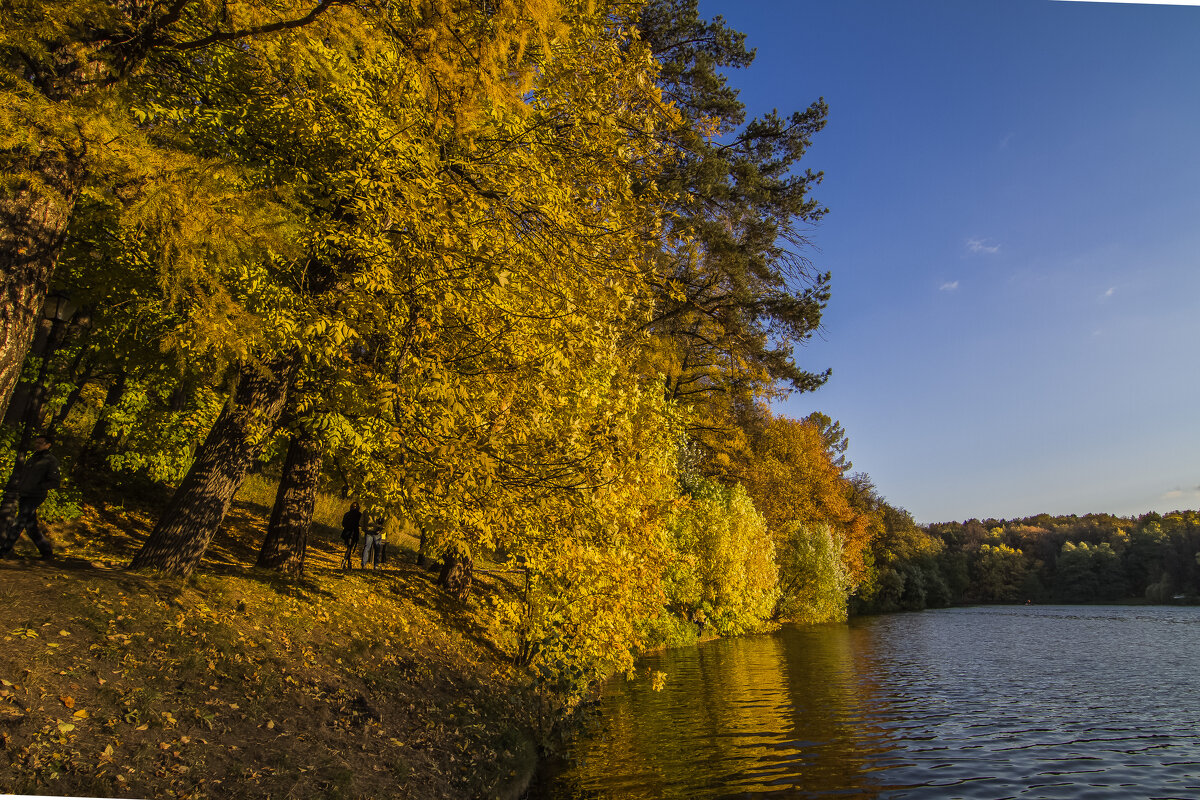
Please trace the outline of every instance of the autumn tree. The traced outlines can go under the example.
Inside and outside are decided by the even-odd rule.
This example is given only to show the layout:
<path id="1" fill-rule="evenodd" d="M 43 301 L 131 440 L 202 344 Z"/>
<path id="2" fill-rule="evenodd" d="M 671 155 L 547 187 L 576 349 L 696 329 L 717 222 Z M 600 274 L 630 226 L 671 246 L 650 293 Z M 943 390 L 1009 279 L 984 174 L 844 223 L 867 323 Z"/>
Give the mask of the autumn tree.
<path id="1" fill-rule="evenodd" d="M 841 543 L 829 524 L 808 524 L 792 521 L 778 535 L 778 556 L 780 579 L 780 598 L 776 613 L 780 618 L 805 623 L 820 623 L 846 620 L 847 614 L 848 574 L 844 563 Z"/>
<path id="2" fill-rule="evenodd" d="M 422 264 L 446 260 L 457 242 L 443 226 L 451 201 L 445 192 L 472 180 L 452 163 L 470 151 L 474 128 L 491 113 L 523 104 L 537 49 L 521 43 L 559 29 L 555 15 L 526 16 L 523 6 L 506 6 L 489 15 L 469 4 L 436 7 L 427 18 L 407 7 L 334 38 L 318 40 L 299 34 L 222 54 L 221 72 L 245 76 L 223 97 L 213 89 L 202 94 L 214 107 L 164 108 L 159 115 L 197 150 L 235 153 L 244 172 L 285 185 L 297 209 L 306 210 L 305 224 L 290 244 L 262 258 L 241 258 L 226 272 L 208 273 L 184 295 L 193 307 L 186 346 L 222 348 L 239 367 L 240 383 L 253 386 L 270 375 L 273 394 L 248 397 L 245 413 L 259 413 L 265 427 L 277 420 L 283 404 L 273 402 L 299 380 L 326 386 L 354 369 L 374 343 L 355 336 L 347 321 L 361 312 L 377 316 L 411 303 L 414 288 L 431 295 L 434 307 L 447 293 L 432 271 L 425 282 L 412 278 Z M 172 554 L 203 552 L 189 542 L 208 539 L 246 470 L 247 458 L 203 459 L 205 450 L 253 452 L 254 439 L 235 441 L 249 429 L 219 420 L 213 428 L 231 439 L 205 442 L 195 463 L 219 471 L 200 480 L 184 480 L 189 493 L 169 508 L 134 564 L 188 572 L 195 561 Z M 405 310 L 402 337 L 422 321 Z M 193 518 L 192 510 L 209 505 L 218 513 Z M 323 408 L 299 407 L 299 415 L 320 413 Z M 338 391 L 317 391 L 310 396 L 338 396 Z M 241 413 L 233 403 L 225 409 L 231 416 Z M 339 446 L 335 437 L 325 437 L 330 448 Z"/>
<path id="3" fill-rule="evenodd" d="M 932 606 L 943 606 L 951 603 L 951 591 L 939 559 L 944 547 L 943 542 L 918 526 L 908 511 L 888 503 L 865 474 L 856 474 L 849 477 L 847 491 L 848 500 L 857 513 L 866 519 L 865 529 L 869 543 L 865 558 L 865 576 L 858 586 L 852 599 L 852 608 L 857 612 L 888 612 L 900 610 L 919 610 Z"/>
<path id="4" fill-rule="evenodd" d="M 229 201 L 239 187 L 223 184 L 218 164 L 202 162 L 146 124 L 145 108 L 137 106 L 136 87 L 151 85 L 227 49 L 330 21 L 346 5 L 339 0 L 254 2 L 232 8 L 187 0 L 161 6 L 100 0 L 51 0 L 34 4 L 6 4 L 0 11 L 0 164 L 5 179 L 0 192 L 0 278 L 7 301 L 0 308 L 0 409 L 7 405 L 78 202 L 88 186 L 103 186 L 123 202 L 150 202 L 167 216 L 179 217 L 158 201 L 167 198 L 193 201 L 183 212 L 229 211 Z M 271 199 L 241 197 L 229 218 L 249 222 L 244 212 Z M 171 240 L 178 252 L 198 246 L 182 232 Z M 319 36 L 344 28 L 344 24 L 332 21 Z"/>
<path id="5" fill-rule="evenodd" d="M 781 534 L 795 524 L 810 529 L 825 525 L 831 528 L 846 570 L 847 584 L 852 590 L 867 576 L 868 517 L 857 512 L 849 502 L 846 482 L 827 449 L 820 428 L 812 423 L 781 417 L 771 417 L 755 438 L 753 457 L 744 468 L 747 488 L 756 506 L 766 519 L 779 548 Z"/>
<path id="6" fill-rule="evenodd" d="M 766 524 L 741 486 L 726 488 L 711 479 L 704 479 L 691 490 L 686 502 L 674 515 L 668 527 L 671 557 L 666 574 L 668 602 L 672 611 L 701 626 L 725 635 L 752 632 L 761 628 L 772 616 L 779 598 L 779 578 L 774 541 L 766 529 Z"/>

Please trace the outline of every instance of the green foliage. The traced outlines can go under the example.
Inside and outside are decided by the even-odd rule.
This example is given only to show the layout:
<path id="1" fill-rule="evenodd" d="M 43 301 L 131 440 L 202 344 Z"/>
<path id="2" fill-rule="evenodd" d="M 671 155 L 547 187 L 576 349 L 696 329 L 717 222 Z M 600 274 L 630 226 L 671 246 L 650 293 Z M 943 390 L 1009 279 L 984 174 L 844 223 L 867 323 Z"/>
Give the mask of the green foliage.
<path id="1" fill-rule="evenodd" d="M 799 622 L 818 623 L 844 620 L 847 614 L 846 599 L 848 587 L 848 576 L 842 560 L 840 549 L 829 526 L 794 523 L 785 528 L 778 550 L 778 557 L 782 595 L 777 613 L 781 618 Z"/>
<path id="2" fill-rule="evenodd" d="M 948 605 L 958 596 L 951 589 L 942 557 L 943 543 L 918 527 L 907 511 L 889 504 L 877 492 L 866 475 L 856 475 L 849 478 L 849 503 L 865 518 L 870 540 L 866 571 L 868 578 L 859 584 L 852 598 L 852 608 L 858 613 L 890 612 L 900 610 L 915 610 Z M 965 573 L 961 580 L 966 585 Z"/>
<path id="3" fill-rule="evenodd" d="M 40 520 L 47 522 L 54 522 L 75 519 L 81 516 L 82 512 L 83 499 L 80 490 L 65 479 L 59 488 L 49 492 L 46 499 L 38 509 L 38 516 Z"/>
<path id="4" fill-rule="evenodd" d="M 688 620 L 673 611 L 668 604 L 657 614 L 644 622 L 642 628 L 642 636 L 647 647 L 652 649 L 661 647 L 670 648 L 694 645 L 700 640 L 701 630 L 699 625 Z"/>
<path id="5" fill-rule="evenodd" d="M 917 611 L 932 607 L 942 607 L 951 604 L 951 591 L 936 561 L 932 559 L 924 559 L 918 562 L 899 561 L 881 570 L 869 592 L 860 591 L 856 598 L 855 608 L 861 612 L 874 612 Z"/>
<path id="6" fill-rule="evenodd" d="M 81 515 L 83 501 L 81 491 L 70 477 L 70 460 L 62 465 L 60 486 L 49 491 L 38 509 L 38 519 L 47 523 L 76 519 Z M 15 449 L 19 436 L 18 432 L 11 427 L 0 427 L 0 474 L 7 478 L 11 473 L 15 459 Z"/>
<path id="7" fill-rule="evenodd" d="M 1065 542 L 1056 563 L 1056 587 L 1061 599 L 1070 602 L 1082 602 L 1117 599 L 1125 595 L 1125 582 L 1118 556 L 1107 541 L 1096 546 L 1085 542 L 1077 544 Z"/>
<path id="8" fill-rule="evenodd" d="M 1169 575 L 1164 574 L 1160 580 L 1147 586 L 1145 593 L 1145 597 L 1149 602 L 1159 604 L 1165 604 L 1171 601 L 1175 592 L 1175 586 Z"/>
<path id="9" fill-rule="evenodd" d="M 978 599 L 985 602 L 1013 602 L 1026 599 L 1021 596 L 1021 589 L 1028 568 L 1022 552 L 1002 543 L 982 545 L 974 569 L 972 588 Z"/>
<path id="10" fill-rule="evenodd" d="M 192 462 L 194 451 L 220 412 L 224 398 L 208 387 L 199 389 L 180 410 L 171 410 L 168 398 L 162 396 L 161 388 L 138 382 L 131 385 L 125 392 L 119 404 L 107 409 L 109 432 L 117 441 L 106 462 L 113 471 L 140 474 L 155 482 L 176 483 L 184 476 Z"/>
<path id="11" fill-rule="evenodd" d="M 1200 511 L 1179 511 L 1164 515 L 1152 513 L 1135 519 L 1098 514 L 1061 516 L 1040 515 L 1019 520 L 970 520 L 964 523 L 941 523 L 927 527 L 926 532 L 941 541 L 943 548 L 937 559 L 955 602 L 1005 602 L 1028 599 L 1067 602 L 1096 602 L 1145 597 L 1163 598 L 1166 586 L 1172 594 L 1200 595 L 1200 576 L 1195 558 L 1200 549 Z"/>

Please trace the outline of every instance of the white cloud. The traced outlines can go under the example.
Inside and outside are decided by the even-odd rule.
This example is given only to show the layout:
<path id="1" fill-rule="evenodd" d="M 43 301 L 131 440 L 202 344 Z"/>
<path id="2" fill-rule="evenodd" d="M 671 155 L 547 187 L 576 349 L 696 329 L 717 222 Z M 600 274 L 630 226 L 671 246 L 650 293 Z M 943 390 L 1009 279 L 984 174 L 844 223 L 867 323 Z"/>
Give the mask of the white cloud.
<path id="1" fill-rule="evenodd" d="M 993 254 L 998 252 L 1000 248 L 998 244 L 994 244 L 987 240 L 973 238 L 966 240 L 966 246 L 969 251 L 973 253 Z"/>
<path id="2" fill-rule="evenodd" d="M 959 281 L 955 280 L 956 281 L 949 281 L 944 283 L 939 287 L 939 291 L 953 291 L 957 289 L 959 285 Z"/>
<path id="3" fill-rule="evenodd" d="M 1107 298 L 1108 297 L 1112 297 L 1115 291 L 1115 287 L 1110 287 L 1105 291 L 1103 296 Z"/>
<path id="4" fill-rule="evenodd" d="M 1183 496 L 1183 491 L 1179 489 L 1174 489 L 1164 493 L 1162 496 L 1163 499 L 1171 499 L 1178 498 Z"/>

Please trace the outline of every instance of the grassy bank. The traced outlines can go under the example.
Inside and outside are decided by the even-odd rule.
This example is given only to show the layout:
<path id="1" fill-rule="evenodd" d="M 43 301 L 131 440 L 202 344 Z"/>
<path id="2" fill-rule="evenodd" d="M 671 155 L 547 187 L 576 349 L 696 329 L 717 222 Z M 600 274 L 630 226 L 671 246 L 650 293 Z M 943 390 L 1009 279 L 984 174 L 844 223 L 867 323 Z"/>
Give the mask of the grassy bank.
<path id="1" fill-rule="evenodd" d="M 465 605 L 448 599 L 434 584 L 435 575 L 412 565 L 411 555 L 392 543 L 386 570 L 342 572 L 339 568 L 341 542 L 331 527 L 317 524 L 310 539 L 306 579 L 293 582 L 250 568 L 266 527 L 263 507 L 239 500 L 197 574 L 186 581 L 123 569 L 152 527 L 156 505 L 106 507 L 92 499 L 78 519 L 49 526 L 59 557 L 44 563 L 26 538 L 0 566 L 0 792 L 125 797 L 349 797 L 460 798 L 516 796 L 534 762 L 534 739 L 549 717 L 547 707 L 513 668 L 490 620 L 488 598 L 509 590 L 502 575 L 482 575 Z"/>

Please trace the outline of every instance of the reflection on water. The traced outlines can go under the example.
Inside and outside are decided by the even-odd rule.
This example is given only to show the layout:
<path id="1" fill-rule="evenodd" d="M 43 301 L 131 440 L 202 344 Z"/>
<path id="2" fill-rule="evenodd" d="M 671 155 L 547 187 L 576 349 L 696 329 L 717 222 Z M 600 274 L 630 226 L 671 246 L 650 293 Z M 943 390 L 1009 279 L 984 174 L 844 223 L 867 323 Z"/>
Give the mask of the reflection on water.
<path id="1" fill-rule="evenodd" d="M 598 728 L 574 745 L 572 765 L 532 793 L 546 800 L 632 800 L 636 798 L 832 797 L 895 798 L 1200 798 L 1200 695 L 1193 686 L 1200 659 L 1200 608 L 993 607 L 926 612 L 858 620 L 850 625 L 786 629 L 774 635 L 718 641 L 645 658 L 640 678 L 610 682 L 601 704 Z M 654 693 L 645 670 L 668 672 L 666 689 Z"/>

